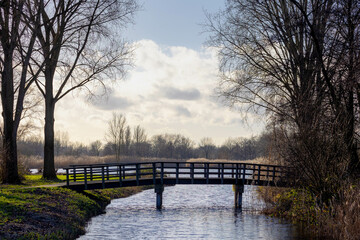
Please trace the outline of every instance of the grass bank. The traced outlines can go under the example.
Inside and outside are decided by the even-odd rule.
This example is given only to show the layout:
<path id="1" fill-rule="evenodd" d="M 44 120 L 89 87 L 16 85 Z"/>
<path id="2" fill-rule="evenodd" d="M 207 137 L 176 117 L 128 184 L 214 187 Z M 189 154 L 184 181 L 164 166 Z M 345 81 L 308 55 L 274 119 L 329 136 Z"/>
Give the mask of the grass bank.
<path id="1" fill-rule="evenodd" d="M 327 205 L 320 202 L 317 196 L 313 196 L 310 192 L 305 189 L 286 189 L 270 187 L 260 187 L 258 192 L 260 197 L 268 204 L 268 208 L 263 212 L 268 215 L 285 218 L 303 226 L 304 231 L 320 239 L 335 239 L 360 240 L 360 189 L 359 185 L 349 185 L 339 190 L 338 197 L 331 200 Z"/>
<path id="2" fill-rule="evenodd" d="M 140 187 L 134 187 L 85 191 L 80 193 L 67 189 L 56 187 L 33 187 L 46 184 L 53 184 L 54 182 L 40 180 L 40 176 L 27 176 L 23 185 L 0 185 L 0 239 L 73 239 L 85 233 L 85 227 L 88 220 L 92 217 L 102 213 L 112 199 L 126 197 L 139 192 L 146 188 Z"/>

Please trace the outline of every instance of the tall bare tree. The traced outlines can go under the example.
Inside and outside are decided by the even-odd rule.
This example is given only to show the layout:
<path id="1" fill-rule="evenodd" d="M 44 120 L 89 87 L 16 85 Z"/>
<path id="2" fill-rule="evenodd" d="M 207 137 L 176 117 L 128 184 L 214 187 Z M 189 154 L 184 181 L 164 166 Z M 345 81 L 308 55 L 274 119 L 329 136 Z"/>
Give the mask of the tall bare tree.
<path id="1" fill-rule="evenodd" d="M 130 149 L 132 141 L 131 136 L 131 130 L 130 126 L 127 126 L 125 130 L 124 137 L 123 146 L 124 144 L 124 153 L 127 155 L 131 154 L 130 153 Z"/>
<path id="2" fill-rule="evenodd" d="M 135 155 L 138 156 L 142 156 L 143 152 L 143 148 L 145 143 L 146 145 L 147 137 L 145 131 L 146 130 L 140 127 L 142 126 L 138 125 L 135 128 L 134 126 L 133 135 L 133 142 L 135 150 Z"/>
<path id="3" fill-rule="evenodd" d="M 205 137 L 201 139 L 199 143 L 199 148 L 204 152 L 206 160 L 207 158 L 208 160 L 211 156 L 211 154 L 215 149 L 216 147 L 212 139 L 208 137 Z"/>
<path id="4" fill-rule="evenodd" d="M 99 156 L 100 155 L 100 151 L 102 147 L 102 145 L 101 141 L 97 140 L 93 142 L 90 145 L 90 154 L 95 156 Z"/>
<path id="5" fill-rule="evenodd" d="M 2 181 L 5 183 L 16 183 L 20 182 L 17 163 L 17 135 L 24 108 L 24 102 L 26 93 L 30 87 L 34 79 L 28 76 L 28 71 L 34 49 L 35 39 L 35 32 L 39 27 L 39 14 L 34 15 L 33 22 L 29 24 L 28 14 L 33 11 L 36 12 L 36 7 L 33 8 L 26 4 L 27 1 L 5 0 L 0 2 L 0 61 L 1 83 L 1 97 L 3 124 L 2 130 L 3 148 L 2 154 L 3 162 Z"/>
<path id="6" fill-rule="evenodd" d="M 301 0 L 267 0 L 263 1 L 251 0 L 228 0 L 226 10 L 217 15 L 209 16 L 209 29 L 213 34 L 209 43 L 219 47 L 220 65 L 222 76 L 218 92 L 231 104 L 254 110 L 267 111 L 277 123 L 277 136 L 282 132 L 284 146 L 288 146 L 288 159 L 301 173 L 302 180 L 312 182 L 316 192 L 327 186 L 334 186 L 332 179 L 339 179 L 359 170 L 359 159 L 357 151 L 358 140 L 357 136 L 359 107 L 358 94 L 359 79 L 360 25 L 360 6 L 359 1 L 318 0 L 314 1 Z M 321 165 L 324 171 L 318 171 Z"/>
<path id="7" fill-rule="evenodd" d="M 116 161 L 119 162 L 120 160 L 120 156 L 122 148 L 122 147 L 124 143 L 125 132 L 127 127 L 126 124 L 126 119 L 124 115 L 117 113 L 113 113 L 112 119 L 108 121 L 108 129 L 106 135 L 106 140 L 112 144 L 116 157 Z"/>
<path id="8" fill-rule="evenodd" d="M 124 0 L 120 1 L 114 0 L 62 0 L 58 1 L 48 0 L 35 0 L 34 5 L 38 7 L 41 15 L 41 30 L 36 32 L 39 46 L 42 55 L 38 60 L 38 65 L 43 65 L 42 75 L 37 78 L 36 84 L 45 100 L 44 155 L 44 167 L 43 178 L 56 178 L 54 159 L 54 116 L 56 103 L 71 92 L 79 88 L 87 90 L 92 94 L 101 88 L 106 89 L 106 80 L 121 78 L 124 74 L 127 67 L 131 61 L 131 50 L 130 45 L 121 40 L 120 31 L 127 23 L 132 21 L 133 15 L 138 8 L 137 0 Z M 35 19 L 35 15 L 30 15 L 31 19 Z"/>

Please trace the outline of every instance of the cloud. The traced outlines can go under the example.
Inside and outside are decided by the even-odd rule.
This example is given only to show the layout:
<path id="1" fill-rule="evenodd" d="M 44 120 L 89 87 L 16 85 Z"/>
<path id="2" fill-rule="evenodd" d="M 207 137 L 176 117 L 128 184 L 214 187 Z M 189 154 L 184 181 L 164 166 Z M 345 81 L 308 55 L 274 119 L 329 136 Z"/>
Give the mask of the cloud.
<path id="1" fill-rule="evenodd" d="M 167 87 L 159 88 L 159 93 L 160 91 L 161 95 L 168 99 L 177 100 L 187 100 L 185 101 L 197 100 L 201 98 L 201 94 L 200 91 L 194 88 L 182 90 L 174 87 L 168 86 Z"/>
<path id="2" fill-rule="evenodd" d="M 181 106 L 177 106 L 176 105 L 175 110 L 178 114 L 180 116 L 184 116 L 189 118 L 193 116 L 192 115 L 190 111 L 185 107 Z"/>
<path id="3" fill-rule="evenodd" d="M 198 52 L 184 47 L 160 46 L 152 40 L 142 40 L 137 43 L 135 66 L 129 72 L 125 81 L 121 81 L 112 86 L 112 91 L 108 98 L 85 103 L 83 99 L 64 98 L 57 109 L 56 124 L 70 133 L 70 139 L 74 141 L 91 142 L 98 139 L 102 139 L 107 129 L 107 121 L 111 119 L 111 111 L 116 111 L 125 115 L 128 123 L 131 127 L 139 125 L 146 129 L 148 136 L 164 133 L 177 133 L 185 135 L 196 141 L 206 136 L 211 137 L 219 144 L 229 137 L 244 137 L 258 134 L 265 124 L 251 116 L 245 121 L 240 113 L 230 109 L 222 104 L 214 96 L 214 90 L 218 83 L 218 60 L 213 49 L 204 49 Z"/>
<path id="4" fill-rule="evenodd" d="M 94 106 L 98 109 L 102 110 L 111 111 L 125 110 L 129 108 L 130 106 L 134 105 L 134 103 L 126 98 L 125 97 L 121 97 L 115 96 L 110 95 L 109 97 L 105 99 L 95 100 L 92 101 L 93 106 Z"/>

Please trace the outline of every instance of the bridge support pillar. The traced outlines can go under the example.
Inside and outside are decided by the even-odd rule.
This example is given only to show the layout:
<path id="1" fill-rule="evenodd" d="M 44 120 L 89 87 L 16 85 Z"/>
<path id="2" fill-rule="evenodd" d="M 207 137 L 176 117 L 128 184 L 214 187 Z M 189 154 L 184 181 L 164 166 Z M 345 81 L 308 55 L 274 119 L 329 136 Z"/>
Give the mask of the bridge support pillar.
<path id="1" fill-rule="evenodd" d="M 154 188 L 156 195 L 156 208 L 160 210 L 162 207 L 162 194 L 164 190 L 164 186 L 160 184 L 156 185 L 155 186 L 155 190 Z"/>
<path id="2" fill-rule="evenodd" d="M 244 191 L 244 185 L 242 184 L 236 184 L 238 185 L 233 185 L 233 189 L 235 194 L 234 205 L 235 203 L 235 208 L 241 209 L 242 207 L 242 195 Z"/>

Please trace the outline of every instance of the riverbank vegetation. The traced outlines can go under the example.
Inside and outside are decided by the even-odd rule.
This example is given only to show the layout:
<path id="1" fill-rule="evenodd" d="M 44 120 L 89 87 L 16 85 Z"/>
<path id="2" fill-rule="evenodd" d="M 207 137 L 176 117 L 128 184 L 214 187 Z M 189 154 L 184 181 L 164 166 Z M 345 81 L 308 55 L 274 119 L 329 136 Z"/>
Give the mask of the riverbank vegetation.
<path id="1" fill-rule="evenodd" d="M 320 205 L 318 196 L 315 196 L 308 190 L 297 188 L 288 189 L 272 187 L 260 187 L 258 191 L 259 196 L 266 202 L 268 207 L 262 212 L 268 215 L 278 217 L 285 218 L 297 224 L 300 224 L 304 229 L 312 234 L 312 236 L 316 236 L 327 239 L 358 239 L 360 235 L 360 231 L 359 227 L 360 221 L 360 190 L 359 185 L 349 185 L 345 188 L 340 190 L 341 195 L 337 199 L 333 198 L 327 205 Z"/>
<path id="2" fill-rule="evenodd" d="M 287 178 L 293 180 L 293 189 L 276 196 L 275 207 L 277 214 L 288 216 L 311 225 L 320 225 L 321 234 L 339 239 L 358 239 L 359 235 L 353 227 L 359 220 L 359 200 L 355 198 L 359 193 L 360 165 L 359 157 L 360 101 L 360 6 L 359 1 L 348 0 L 338 1 L 327 0 L 311 1 L 299 1 L 295 0 L 283 1 L 228 0 L 226 8 L 217 14 L 208 14 L 207 30 L 212 33 L 208 44 L 218 47 L 220 62 L 219 66 L 221 74 L 218 90 L 219 96 L 233 108 L 268 116 L 268 129 L 273 132 L 274 150 L 282 163 L 290 167 Z M 300 202 L 305 210 L 301 211 Z"/>
<path id="3" fill-rule="evenodd" d="M 48 180 L 42 180 L 40 175 L 25 176 L 24 185 L 0 185 L 0 239 L 74 239 L 78 236 L 85 233 L 85 227 L 88 220 L 95 215 L 101 214 L 109 203 L 111 199 L 125 197 L 139 192 L 145 188 L 137 187 L 131 187 L 115 189 L 110 189 L 86 191 L 80 193 L 63 188 L 55 187 L 34 187 L 34 185 L 53 184 L 58 182 L 52 182 Z"/>

